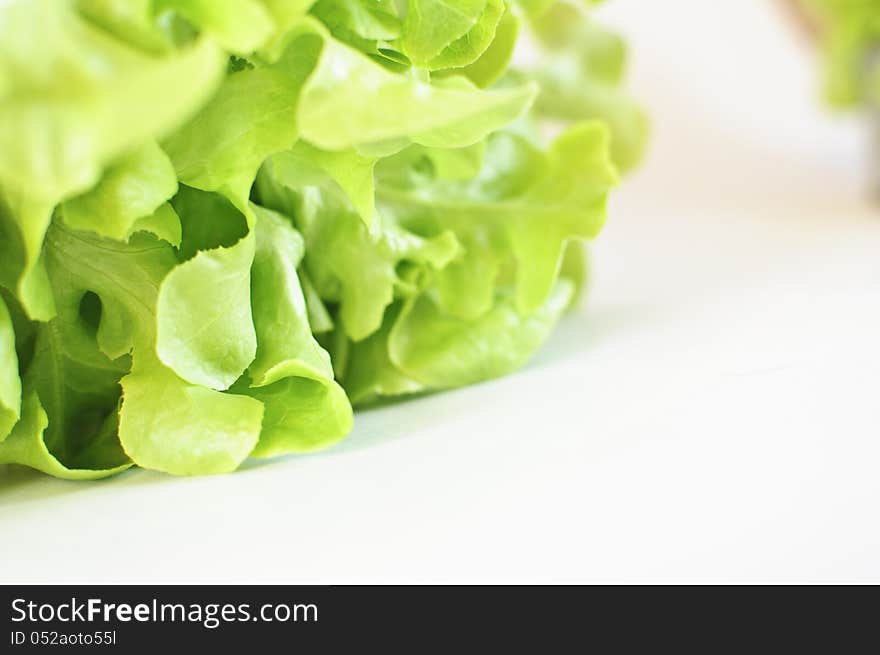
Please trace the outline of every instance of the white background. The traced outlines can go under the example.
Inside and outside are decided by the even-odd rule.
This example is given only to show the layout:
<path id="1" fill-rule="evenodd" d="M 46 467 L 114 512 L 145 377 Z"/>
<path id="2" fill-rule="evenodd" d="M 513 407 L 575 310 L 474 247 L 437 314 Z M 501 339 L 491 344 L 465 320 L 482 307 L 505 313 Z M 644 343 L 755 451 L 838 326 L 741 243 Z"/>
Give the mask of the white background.
<path id="1" fill-rule="evenodd" d="M 531 366 L 507 379 L 361 414 L 350 440 L 330 452 L 255 465 L 229 476 L 183 480 L 138 470 L 101 483 L 67 483 L 12 468 L 0 476 L 0 582 L 548 582 L 627 581 L 705 582 L 880 581 L 880 415 L 880 209 L 867 195 L 866 136 L 856 120 L 829 116 L 815 103 L 817 92 L 809 51 L 771 0 L 615 0 L 602 13 L 634 43 L 632 87 L 654 115 L 652 156 L 615 198 L 608 228 L 596 245 L 594 286 L 585 309 L 569 317 Z"/>

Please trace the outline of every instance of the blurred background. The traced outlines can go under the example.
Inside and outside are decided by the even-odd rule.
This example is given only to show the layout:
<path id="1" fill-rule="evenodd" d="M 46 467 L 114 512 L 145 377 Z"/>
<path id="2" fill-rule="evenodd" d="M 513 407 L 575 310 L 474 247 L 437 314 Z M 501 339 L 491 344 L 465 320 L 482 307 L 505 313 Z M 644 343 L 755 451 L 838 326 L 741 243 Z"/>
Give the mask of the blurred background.
<path id="1" fill-rule="evenodd" d="M 877 390 L 880 384 L 880 208 L 871 195 L 870 130 L 858 114 L 833 114 L 822 105 L 817 54 L 779 0 L 612 0 L 596 15 L 627 38 L 631 48 L 630 89 L 651 114 L 653 135 L 647 158 L 614 195 L 608 226 L 593 248 L 592 287 L 583 307 L 567 318 L 531 367 L 505 379 L 362 413 L 353 437 L 328 452 L 267 465 L 251 464 L 234 476 L 178 480 L 141 470 L 107 484 L 71 488 L 57 479 L 11 484 L 0 496 L 0 509 L 17 533 L 0 565 L 0 580 L 111 582 L 330 582 L 713 582 L 880 581 L 880 530 L 875 519 L 880 493 Z M 50 524 L 71 552 L 90 552 L 87 524 L 95 514 L 120 517 L 108 549 L 83 557 L 74 571 L 40 529 Z M 16 573 L 21 558 L 41 562 L 41 572 Z"/>
<path id="2" fill-rule="evenodd" d="M 742 208 L 792 207 L 793 202 L 819 210 L 851 208 L 869 192 L 867 164 L 870 158 L 868 130 L 855 113 L 833 112 L 823 104 L 821 61 L 814 43 L 797 19 L 791 0 L 738 0 L 734 2 L 708 3 L 697 0 L 671 0 L 658 3 L 619 0 L 605 4 L 600 15 L 628 38 L 631 50 L 630 83 L 633 92 L 649 107 L 655 127 L 650 159 L 628 194 L 650 203 L 660 193 L 669 205 L 692 207 L 713 203 Z"/>
<path id="3" fill-rule="evenodd" d="M 681 352 L 668 343 L 645 346 L 646 357 L 667 357 L 676 369 L 705 341 L 693 364 L 716 370 L 746 371 L 785 365 L 799 359 L 815 363 L 824 357 L 837 363 L 874 356 L 878 321 L 877 254 L 880 243 L 880 211 L 872 191 L 872 146 L 870 125 L 863 114 L 833 112 L 822 103 L 819 53 L 780 0 L 742 0 L 720 3 L 679 0 L 657 3 L 620 0 L 603 6 L 602 18 L 627 36 L 631 45 L 631 90 L 647 106 L 653 121 L 652 143 L 646 160 L 618 191 L 607 230 L 596 245 L 592 312 L 600 316 L 630 313 L 633 326 L 639 313 L 668 317 L 681 312 L 674 343 L 681 343 Z M 666 338 L 646 329 L 645 339 Z"/>

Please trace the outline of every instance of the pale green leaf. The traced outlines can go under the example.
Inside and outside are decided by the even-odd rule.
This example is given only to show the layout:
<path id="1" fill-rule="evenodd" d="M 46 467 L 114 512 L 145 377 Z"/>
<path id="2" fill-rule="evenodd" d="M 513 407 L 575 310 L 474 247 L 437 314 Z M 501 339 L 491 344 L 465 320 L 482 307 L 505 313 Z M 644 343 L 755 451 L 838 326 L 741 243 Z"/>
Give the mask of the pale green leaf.
<path id="1" fill-rule="evenodd" d="M 259 0 L 153 0 L 157 11 L 172 10 L 183 16 L 198 28 L 219 42 L 224 48 L 233 53 L 245 55 L 251 53 L 261 46 L 272 36 L 275 29 L 275 23 L 266 6 Z"/>
<path id="2" fill-rule="evenodd" d="M 122 380 L 124 399 L 120 413 L 120 440 L 128 456 L 140 466 L 179 475 L 222 473 L 235 470 L 254 448 L 259 437 L 263 415 L 263 404 L 253 398 L 221 392 L 186 383 L 148 353 L 134 356 L 132 372 Z"/>
<path id="3" fill-rule="evenodd" d="M 536 89 L 529 86 L 482 92 L 463 78 L 450 78 L 427 83 L 414 76 L 395 74 L 350 48 L 326 36 L 318 65 L 306 83 L 300 101 L 298 116 L 301 134 L 304 139 L 325 150 L 342 150 L 356 146 L 391 142 L 396 150 L 410 142 L 439 147 L 460 147 L 472 145 L 518 116 L 531 104 Z"/>
<path id="4" fill-rule="evenodd" d="M 176 247 L 180 247 L 182 240 L 182 229 L 180 219 L 171 204 L 163 202 L 152 214 L 139 218 L 132 227 L 128 236 L 138 232 L 148 232 Z"/>
<path id="5" fill-rule="evenodd" d="M 4 301 L 0 296 L 0 443 L 4 440 L 20 417 L 21 403 L 21 382 L 19 376 L 19 362 L 16 350 L 16 341 L 11 317 Z"/>

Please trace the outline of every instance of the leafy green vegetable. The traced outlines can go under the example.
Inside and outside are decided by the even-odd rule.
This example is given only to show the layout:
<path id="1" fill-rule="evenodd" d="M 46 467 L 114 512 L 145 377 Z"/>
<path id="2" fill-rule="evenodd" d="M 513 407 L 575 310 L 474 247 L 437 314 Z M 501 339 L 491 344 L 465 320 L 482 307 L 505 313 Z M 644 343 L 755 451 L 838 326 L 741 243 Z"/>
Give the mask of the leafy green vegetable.
<path id="1" fill-rule="evenodd" d="M 347 435 L 353 424 L 352 405 L 479 382 L 518 369 L 539 348 L 580 289 L 586 276 L 581 241 L 595 237 L 605 220 L 607 196 L 621 168 L 636 163 L 647 128 L 642 111 L 620 92 L 625 54 L 621 40 L 596 27 L 588 5 L 533 0 L 9 0 L 0 5 L 0 464 L 22 464 L 65 479 L 95 479 L 135 466 L 182 475 L 232 472 L 246 459 L 325 449 Z M 518 36 L 528 28 L 542 50 L 523 70 L 510 66 Z M 558 136 L 548 144 L 543 137 L 549 117 Z"/>
<path id="2" fill-rule="evenodd" d="M 205 38 L 164 56 L 154 56 L 110 36 L 85 21 L 65 0 L 10 0 L 3 4 L 0 25 L 0 98 L 0 153 L 0 187 L 55 203 L 96 184 L 105 164 L 154 137 L 166 135 L 203 103 L 214 88 L 221 72 L 221 49 Z M 173 98 L 173 102 L 156 102 L 157 98 Z"/>

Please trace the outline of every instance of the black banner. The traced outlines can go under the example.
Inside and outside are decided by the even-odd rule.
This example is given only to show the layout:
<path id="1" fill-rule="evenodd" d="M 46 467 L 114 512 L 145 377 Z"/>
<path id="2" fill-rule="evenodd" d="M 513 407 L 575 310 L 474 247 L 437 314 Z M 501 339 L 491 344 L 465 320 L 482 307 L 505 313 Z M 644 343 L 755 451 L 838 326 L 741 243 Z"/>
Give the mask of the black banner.
<path id="1" fill-rule="evenodd" d="M 848 652 L 846 645 L 876 647 L 875 626 L 880 600 L 876 587 L 445 587 L 137 586 L 0 586 L 4 632 L 0 637 L 0 652 L 33 652 L 74 648 L 83 651 L 155 652 L 160 649 L 248 649 L 258 652 L 339 652 L 340 647 L 418 653 L 442 646 L 450 652 L 472 652 L 476 647 L 527 646 L 535 652 L 575 652 L 603 644 L 606 650 L 626 652 L 647 646 L 703 647 L 710 653 L 722 645 L 761 650 L 772 647 L 788 651 L 795 644 L 833 648 L 833 652 Z"/>

